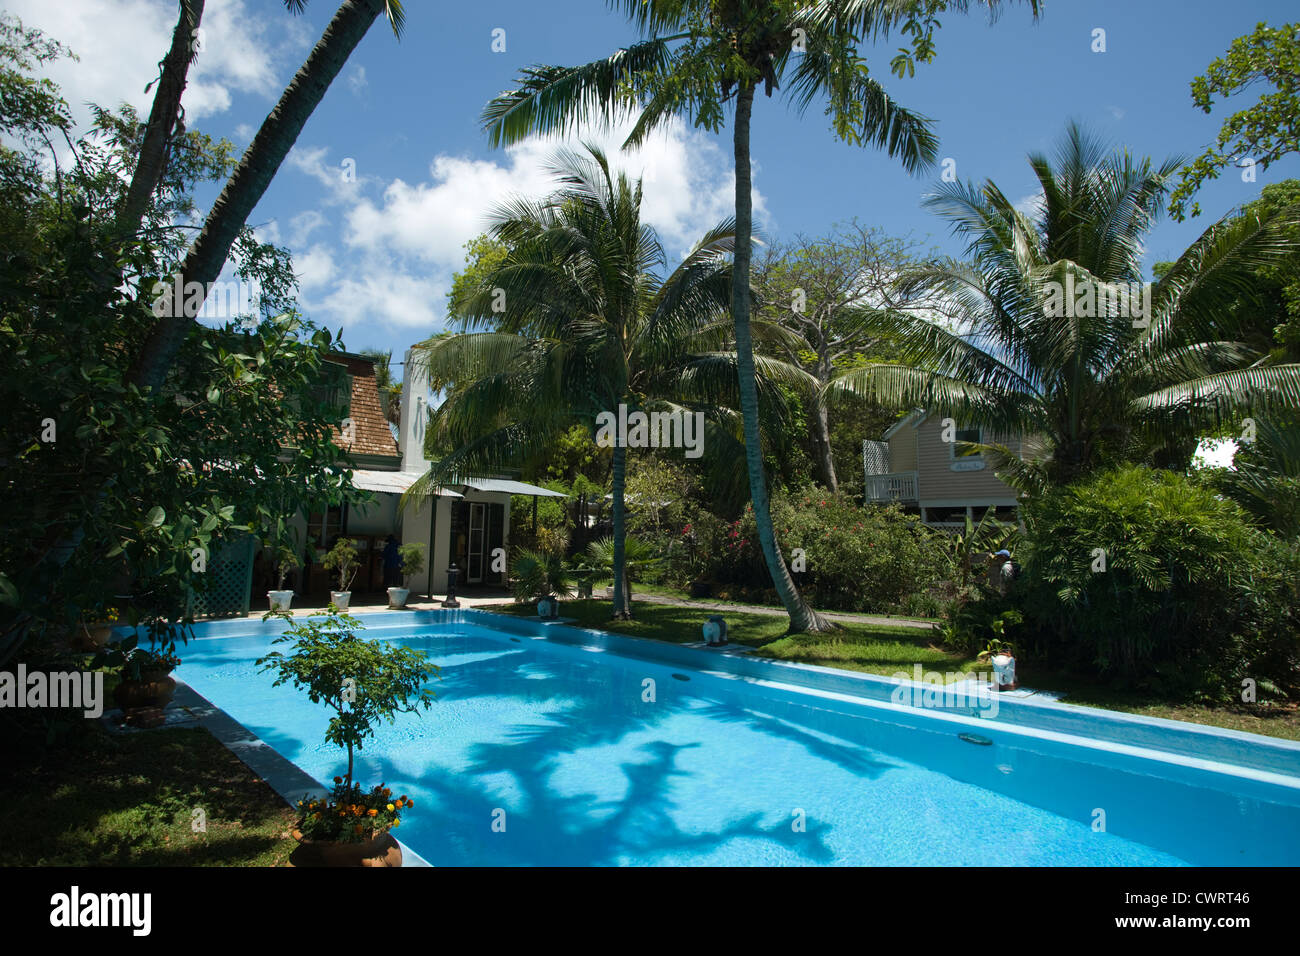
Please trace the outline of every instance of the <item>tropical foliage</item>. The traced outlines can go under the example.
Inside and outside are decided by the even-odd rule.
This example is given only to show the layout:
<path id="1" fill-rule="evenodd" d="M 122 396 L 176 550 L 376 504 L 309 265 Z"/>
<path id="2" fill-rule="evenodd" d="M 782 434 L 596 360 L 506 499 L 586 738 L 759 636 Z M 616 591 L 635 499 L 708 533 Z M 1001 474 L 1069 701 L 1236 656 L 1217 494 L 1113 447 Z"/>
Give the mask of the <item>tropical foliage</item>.
<path id="1" fill-rule="evenodd" d="M 898 408 L 919 407 L 995 433 L 1026 436 L 1022 449 L 984 442 L 979 450 L 998 458 L 1008 479 L 1029 491 L 1070 482 L 1110 462 L 1133 461 L 1186 468 L 1200 434 L 1246 413 L 1300 406 L 1300 364 L 1273 364 L 1242 342 L 1230 307 L 1251 293 L 1256 270 L 1296 252 L 1285 221 L 1250 215 L 1226 217 L 1206 230 L 1157 283 L 1147 286 L 1140 271 L 1143 240 L 1162 205 L 1177 160 L 1156 165 L 1106 146 L 1071 124 L 1053 160 L 1038 153 L 1028 159 L 1043 194 L 1032 210 L 1021 211 L 995 184 L 946 184 L 926 202 L 966 238 L 973 263 L 942 263 L 912 272 L 901 285 L 934 289 L 952 298 L 966 312 L 967 324 L 959 329 L 926 316 L 900 311 L 878 316 L 879 327 L 897 337 L 909 363 L 872 365 L 838 376 L 831 390 L 869 396 Z"/>
<path id="2" fill-rule="evenodd" d="M 719 466 L 739 450 L 735 436 L 735 355 L 726 350 L 730 329 L 724 318 L 731 286 L 726 253 L 733 251 L 731 225 L 725 222 L 709 232 L 665 278 L 658 274 L 667 259 L 656 235 L 641 222 L 641 184 L 613 171 L 601 150 L 589 146 L 586 155 L 562 151 L 553 166 L 562 188 L 544 201 L 517 200 L 499 208 L 491 233 L 508 249 L 462 299 L 464 333 L 431 339 L 420 348 L 432 382 L 450 383 L 447 398 L 431 417 L 429 442 L 449 450 L 407 495 L 420 496 L 449 477 L 493 471 L 537 455 L 579 423 L 594 433 L 599 416 L 649 411 L 704 420 L 704 431 L 695 437 Z M 613 436 L 611 488 L 616 559 L 614 614 L 629 615 L 621 552 L 625 520 L 626 436 Z M 769 360 L 763 364 L 764 378 L 807 386 L 806 376 L 793 367 Z"/>

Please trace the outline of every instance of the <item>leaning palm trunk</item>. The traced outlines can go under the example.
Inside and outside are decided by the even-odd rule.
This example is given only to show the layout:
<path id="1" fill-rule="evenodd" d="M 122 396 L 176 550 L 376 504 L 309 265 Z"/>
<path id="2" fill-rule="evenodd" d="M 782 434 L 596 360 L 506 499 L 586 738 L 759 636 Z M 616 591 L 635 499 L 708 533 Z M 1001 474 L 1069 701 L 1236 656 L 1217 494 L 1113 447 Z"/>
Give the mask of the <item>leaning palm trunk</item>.
<path id="1" fill-rule="evenodd" d="M 312 114 L 358 44 L 386 6 L 384 0 L 345 0 L 261 127 L 208 214 L 203 228 L 179 269 L 183 283 L 198 282 L 206 287 L 218 278 L 234 242 Z M 158 388 L 187 334 L 195 327 L 195 316 L 174 302 L 176 315 L 160 319 L 136 359 L 130 380 L 140 386 Z"/>
<path id="2" fill-rule="evenodd" d="M 120 234 L 132 234 L 138 230 L 165 169 L 172 136 L 179 118 L 181 97 L 187 84 L 187 75 L 194 56 L 193 42 L 204 11 L 205 0 L 181 0 L 179 16 L 169 50 L 163 61 L 155 94 L 135 170 L 125 198 L 116 216 L 116 226 Z"/>
<path id="3" fill-rule="evenodd" d="M 628 593 L 626 576 L 625 519 L 624 495 L 626 462 L 626 447 L 620 435 L 614 447 L 612 467 L 613 529 L 613 618 L 625 620 L 631 618 L 630 597 Z"/>
<path id="4" fill-rule="evenodd" d="M 775 538 L 763 468 L 754 355 L 750 324 L 750 291 L 749 287 L 752 231 L 752 203 L 750 157 L 750 121 L 754 92 L 753 84 L 744 84 L 738 90 L 734 136 L 736 237 L 732 283 L 732 303 L 747 469 L 756 526 L 764 558 L 778 594 L 789 616 L 791 632 L 831 630 L 832 625 L 809 607 L 793 581 Z"/>

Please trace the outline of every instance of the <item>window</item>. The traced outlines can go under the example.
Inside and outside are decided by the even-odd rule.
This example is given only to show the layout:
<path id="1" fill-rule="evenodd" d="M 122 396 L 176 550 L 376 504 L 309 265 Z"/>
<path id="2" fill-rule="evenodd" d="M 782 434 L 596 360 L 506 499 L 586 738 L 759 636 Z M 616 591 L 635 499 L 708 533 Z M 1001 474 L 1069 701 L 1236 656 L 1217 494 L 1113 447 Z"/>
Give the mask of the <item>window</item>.
<path id="1" fill-rule="evenodd" d="M 967 443 L 979 444 L 983 442 L 982 431 L 979 427 L 957 429 L 954 433 L 954 439 L 949 445 L 952 460 L 951 469 L 955 471 L 967 471 L 980 470 L 985 467 L 983 456 L 978 450 L 970 447 Z"/>

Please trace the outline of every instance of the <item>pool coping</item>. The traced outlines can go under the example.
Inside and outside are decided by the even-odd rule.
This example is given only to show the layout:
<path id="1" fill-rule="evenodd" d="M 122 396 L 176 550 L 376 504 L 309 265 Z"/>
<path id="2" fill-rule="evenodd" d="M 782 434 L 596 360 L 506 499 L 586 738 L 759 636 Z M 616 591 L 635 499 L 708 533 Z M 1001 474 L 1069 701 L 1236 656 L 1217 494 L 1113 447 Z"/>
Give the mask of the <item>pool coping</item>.
<path id="1" fill-rule="evenodd" d="M 1156 759 L 1173 757 L 1169 762 L 1218 769 L 1235 776 L 1284 778 L 1288 785 L 1300 787 L 1300 742 L 1166 718 L 1133 714 L 1042 698 L 999 695 L 997 716 L 989 716 L 977 707 L 957 708 L 925 706 L 896 700 L 900 695 L 913 702 L 927 685 L 911 680 L 760 657 L 743 645 L 678 644 L 576 626 L 570 621 L 540 620 L 469 608 L 416 610 L 401 616 L 378 612 L 357 614 L 369 634 L 378 637 L 415 626 L 479 623 L 498 631 L 606 651 L 653 662 L 677 664 L 693 670 L 810 691 L 820 695 L 900 708 L 902 712 L 947 717 L 1029 736 L 1058 735 L 1072 743 L 1096 745 L 1101 750 L 1147 751 Z M 283 618 L 261 619 L 239 618 L 197 623 L 196 639 L 281 633 L 288 624 Z"/>
<path id="2" fill-rule="evenodd" d="M 206 730 L 277 793 L 291 808 L 296 809 L 298 800 L 328 796 L 328 790 L 315 779 L 177 676 L 173 705 L 183 708 L 193 715 L 195 724 Z M 402 849 L 402 866 L 429 867 L 433 864 L 401 840 L 397 840 Z"/>

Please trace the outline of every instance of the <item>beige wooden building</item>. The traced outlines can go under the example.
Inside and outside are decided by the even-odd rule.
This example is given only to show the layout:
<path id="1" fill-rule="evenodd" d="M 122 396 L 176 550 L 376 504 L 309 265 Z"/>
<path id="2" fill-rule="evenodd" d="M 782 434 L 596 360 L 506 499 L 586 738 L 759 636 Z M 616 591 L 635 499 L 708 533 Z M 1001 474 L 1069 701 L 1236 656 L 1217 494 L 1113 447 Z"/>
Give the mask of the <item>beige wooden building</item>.
<path id="1" fill-rule="evenodd" d="M 865 498 L 868 502 L 883 503 L 897 501 L 909 510 L 919 512 L 924 523 L 937 526 L 960 526 L 968 515 L 977 520 L 991 507 L 1000 518 L 1015 519 L 1018 493 L 994 474 L 991 463 L 978 453 L 965 453 L 958 445 L 963 442 L 997 443 L 1019 452 L 1019 438 L 991 434 L 918 408 L 894 424 L 879 441 L 864 441 Z"/>

